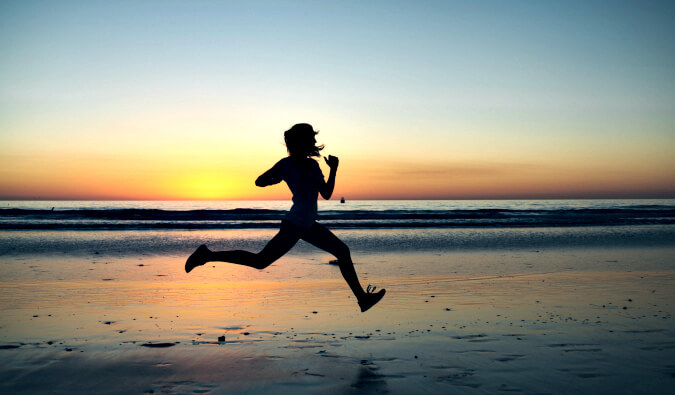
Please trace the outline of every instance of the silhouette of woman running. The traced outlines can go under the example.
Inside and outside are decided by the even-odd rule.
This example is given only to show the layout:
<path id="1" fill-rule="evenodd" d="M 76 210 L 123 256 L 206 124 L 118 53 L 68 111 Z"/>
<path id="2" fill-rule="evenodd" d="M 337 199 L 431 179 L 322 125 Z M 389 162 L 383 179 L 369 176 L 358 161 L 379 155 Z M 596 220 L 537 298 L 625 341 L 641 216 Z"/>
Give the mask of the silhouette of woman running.
<path id="1" fill-rule="evenodd" d="M 311 125 L 304 123 L 295 125 L 283 134 L 289 156 L 280 160 L 270 169 L 257 178 L 255 184 L 260 187 L 264 187 L 285 181 L 293 194 L 293 205 L 282 221 L 279 231 L 258 254 L 242 250 L 222 251 L 211 251 L 203 244 L 186 260 L 185 269 L 188 273 L 196 267 L 212 261 L 221 261 L 244 265 L 263 270 L 286 253 L 301 239 L 334 255 L 337 259 L 341 273 L 357 299 L 362 312 L 365 312 L 381 300 L 386 291 L 382 289 L 377 292 L 369 285 L 365 292 L 360 284 L 351 259 L 349 248 L 329 230 L 317 222 L 317 205 L 318 193 L 327 201 L 332 196 L 339 161 L 337 157 L 329 155 L 325 160 L 330 169 L 329 180 L 325 181 L 319 165 L 312 157 L 320 157 L 319 151 L 323 149 L 323 145 L 316 146 L 316 134 Z"/>

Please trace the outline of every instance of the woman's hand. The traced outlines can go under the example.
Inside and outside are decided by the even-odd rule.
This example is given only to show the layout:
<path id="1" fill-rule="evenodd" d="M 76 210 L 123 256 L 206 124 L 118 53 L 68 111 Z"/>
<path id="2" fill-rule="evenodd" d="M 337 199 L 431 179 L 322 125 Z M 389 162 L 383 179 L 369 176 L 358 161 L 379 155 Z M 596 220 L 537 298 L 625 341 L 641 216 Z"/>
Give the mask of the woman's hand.
<path id="1" fill-rule="evenodd" d="M 322 197 L 327 200 L 331 198 L 334 188 L 335 184 L 336 172 L 339 164 L 339 160 L 336 156 L 329 155 L 328 158 L 324 157 L 326 163 L 330 168 L 330 173 L 328 177 L 328 180 L 319 187 L 319 191 Z"/>
<path id="2" fill-rule="evenodd" d="M 330 169 L 334 171 L 337 170 L 339 164 L 339 160 L 338 157 L 337 157 L 330 155 L 326 158 L 325 156 L 324 158 L 326 162 Z"/>

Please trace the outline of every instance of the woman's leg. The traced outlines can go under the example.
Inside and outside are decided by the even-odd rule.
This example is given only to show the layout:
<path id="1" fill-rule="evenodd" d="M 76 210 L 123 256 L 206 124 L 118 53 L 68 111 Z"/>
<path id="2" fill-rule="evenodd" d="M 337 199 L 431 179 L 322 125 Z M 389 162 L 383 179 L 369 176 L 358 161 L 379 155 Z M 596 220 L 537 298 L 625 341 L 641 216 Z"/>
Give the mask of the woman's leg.
<path id="1" fill-rule="evenodd" d="M 247 251 L 240 250 L 224 251 L 211 251 L 204 245 L 200 246 L 188 259 L 185 267 L 187 273 L 195 267 L 203 264 L 207 262 L 216 261 L 228 262 L 247 266 L 259 269 L 265 268 L 289 251 L 297 242 L 300 238 L 300 230 L 292 224 L 282 220 L 281 229 L 267 244 L 260 253 L 254 253 Z"/>
<path id="2" fill-rule="evenodd" d="M 358 301 L 362 301 L 366 295 L 366 293 L 359 282 L 357 275 L 355 271 L 348 246 L 338 238 L 329 230 L 315 221 L 312 227 L 303 233 L 301 238 L 315 246 L 334 255 L 338 260 L 339 267 L 342 275 L 356 297 Z"/>

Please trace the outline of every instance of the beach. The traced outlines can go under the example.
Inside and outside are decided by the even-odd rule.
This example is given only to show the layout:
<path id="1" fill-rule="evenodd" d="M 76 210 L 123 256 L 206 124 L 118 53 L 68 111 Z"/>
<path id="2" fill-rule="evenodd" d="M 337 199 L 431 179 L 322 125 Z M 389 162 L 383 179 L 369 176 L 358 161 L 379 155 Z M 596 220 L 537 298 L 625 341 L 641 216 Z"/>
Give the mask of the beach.
<path id="1" fill-rule="evenodd" d="M 4 0 L 0 1 L 0 373 L 0 395 L 106 394 L 434 394 L 675 394 L 675 1 L 213 1 L 170 1 Z"/>
<path id="2" fill-rule="evenodd" d="M 170 1 L 4 0 L 0 1 L 0 373 L 0 395 L 87 394 L 564 394 L 675 394 L 675 1 L 213 1 Z"/>
<path id="3" fill-rule="evenodd" d="M 330 255 L 301 242 L 287 255 L 263 271 L 224 263 L 210 263 L 186 275 L 183 266 L 196 241 L 203 240 L 214 248 L 259 248 L 275 231 L 270 229 L 176 231 L 1 231 L 0 280 L 0 392 L 11 393 L 337 393 L 671 393 L 675 388 L 675 246 L 672 225 L 618 228 L 442 229 L 335 230 L 350 247 L 361 282 L 388 289 L 385 298 L 369 312 L 361 313 Z"/>

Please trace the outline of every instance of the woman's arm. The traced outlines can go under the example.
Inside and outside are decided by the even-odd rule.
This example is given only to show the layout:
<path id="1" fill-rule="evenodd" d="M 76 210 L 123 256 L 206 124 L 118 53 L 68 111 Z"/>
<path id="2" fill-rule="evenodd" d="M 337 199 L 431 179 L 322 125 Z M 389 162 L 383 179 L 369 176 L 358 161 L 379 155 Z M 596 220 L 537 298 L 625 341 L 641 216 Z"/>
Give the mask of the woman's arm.
<path id="1" fill-rule="evenodd" d="M 282 178 L 278 174 L 276 170 L 276 166 L 270 169 L 258 177 L 255 182 L 256 186 L 260 187 L 264 187 L 276 184 L 282 181 Z"/>
<path id="2" fill-rule="evenodd" d="M 327 164 L 330 168 L 330 173 L 327 181 L 320 187 L 319 191 L 322 197 L 326 200 L 330 199 L 334 190 L 336 174 L 339 163 L 339 159 L 335 156 L 329 155 L 328 158 L 324 157 Z"/>

